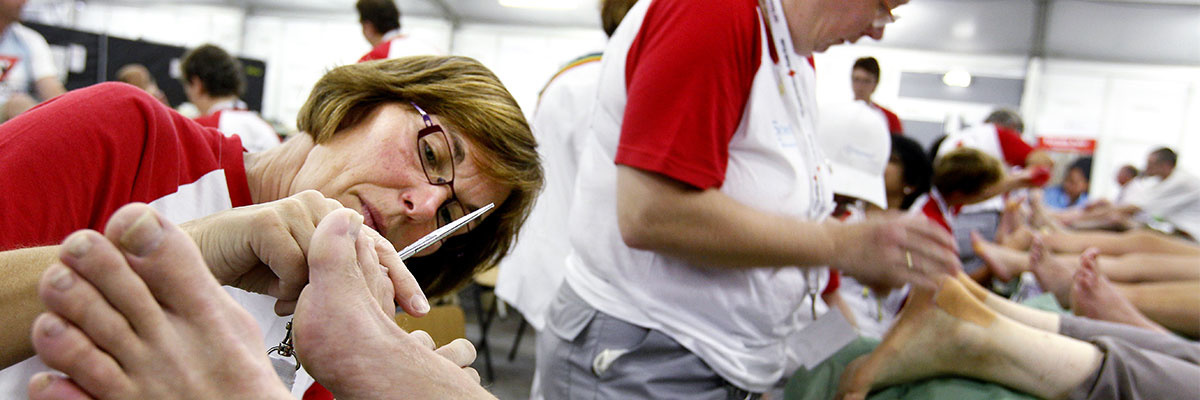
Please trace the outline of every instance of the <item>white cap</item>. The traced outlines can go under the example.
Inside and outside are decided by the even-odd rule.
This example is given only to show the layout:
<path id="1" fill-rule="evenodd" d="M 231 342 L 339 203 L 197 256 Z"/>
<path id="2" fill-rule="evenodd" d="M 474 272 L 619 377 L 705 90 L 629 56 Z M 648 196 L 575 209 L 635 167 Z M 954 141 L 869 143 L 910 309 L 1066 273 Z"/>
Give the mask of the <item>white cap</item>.
<path id="1" fill-rule="evenodd" d="M 890 155 L 890 135 L 885 118 L 881 112 L 862 101 L 822 104 L 818 120 L 817 137 L 822 149 L 831 162 L 832 188 L 836 194 L 858 198 L 869 202 L 881 208 L 887 209 L 884 174 Z"/>

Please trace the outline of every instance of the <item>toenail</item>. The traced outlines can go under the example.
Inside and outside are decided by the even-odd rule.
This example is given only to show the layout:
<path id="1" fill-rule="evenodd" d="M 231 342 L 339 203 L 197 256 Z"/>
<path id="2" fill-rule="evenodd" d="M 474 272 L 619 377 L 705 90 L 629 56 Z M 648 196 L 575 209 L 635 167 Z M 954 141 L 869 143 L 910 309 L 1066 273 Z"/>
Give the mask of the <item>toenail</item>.
<path id="1" fill-rule="evenodd" d="M 58 317 L 51 314 L 46 319 L 42 329 L 43 334 L 47 337 L 54 337 L 62 333 L 65 328 L 63 321 Z"/>
<path id="2" fill-rule="evenodd" d="M 64 291 L 68 289 L 72 286 L 74 279 L 70 271 L 66 268 L 62 266 L 52 266 L 49 272 L 48 271 L 51 286 L 57 290 Z"/>
<path id="3" fill-rule="evenodd" d="M 152 211 L 147 210 L 143 215 L 139 217 L 121 237 L 120 242 L 123 248 L 135 255 L 143 256 L 149 253 L 155 249 L 161 241 L 164 231 L 162 225 Z"/>
<path id="4" fill-rule="evenodd" d="M 48 387 L 54 378 L 51 372 L 42 372 L 35 375 L 31 380 L 29 386 L 29 392 L 32 394 L 41 392 Z"/>
<path id="5" fill-rule="evenodd" d="M 68 252 L 73 256 L 77 258 L 84 256 L 92 246 L 90 238 L 85 235 L 75 235 L 70 238 L 65 245 Z"/>

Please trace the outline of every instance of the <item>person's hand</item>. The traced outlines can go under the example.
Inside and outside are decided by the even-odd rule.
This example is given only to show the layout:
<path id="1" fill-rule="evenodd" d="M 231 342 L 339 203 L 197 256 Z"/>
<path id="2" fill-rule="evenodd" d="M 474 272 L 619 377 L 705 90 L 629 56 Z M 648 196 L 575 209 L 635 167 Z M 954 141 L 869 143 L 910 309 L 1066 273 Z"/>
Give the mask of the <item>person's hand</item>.
<path id="1" fill-rule="evenodd" d="M 937 287 L 937 278 L 943 274 L 955 275 L 962 267 L 957 255 L 957 246 L 952 236 L 941 227 L 921 215 L 901 216 L 893 213 L 876 215 L 857 223 L 828 225 L 835 244 L 834 261 L 830 266 L 838 269 L 871 287 L 882 289 L 899 287 L 907 283 L 932 289 Z"/>
<path id="2" fill-rule="evenodd" d="M 277 298 L 276 313 L 284 315 L 292 313 L 301 290 L 308 282 L 308 268 L 307 257 L 314 230 L 322 218 L 334 211 L 343 208 L 340 203 L 315 191 L 305 191 L 289 197 L 271 202 L 228 210 L 182 224 L 181 228 L 190 235 L 199 247 L 209 268 L 220 283 Z M 371 229 L 362 229 L 363 234 L 371 238 L 375 263 L 385 268 L 392 284 L 389 293 L 380 293 L 381 288 L 371 287 L 375 295 L 393 297 L 407 313 L 417 316 L 423 316 L 429 309 L 428 302 L 415 279 L 401 261 L 392 245 Z M 385 309 L 394 303 L 388 301 L 381 304 Z"/>

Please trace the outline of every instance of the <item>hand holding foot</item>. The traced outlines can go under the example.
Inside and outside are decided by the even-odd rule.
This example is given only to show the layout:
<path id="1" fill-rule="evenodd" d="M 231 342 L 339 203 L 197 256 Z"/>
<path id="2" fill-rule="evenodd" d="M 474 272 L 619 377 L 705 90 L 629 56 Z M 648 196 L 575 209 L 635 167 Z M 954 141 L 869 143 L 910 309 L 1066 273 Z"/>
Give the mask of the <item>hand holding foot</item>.
<path id="1" fill-rule="evenodd" d="M 445 357 L 434 352 L 431 345 L 417 335 L 405 333 L 380 306 L 380 298 L 371 295 L 368 288 L 388 280 L 383 271 L 369 261 L 371 244 L 360 234 L 362 218 L 350 210 L 339 210 L 331 213 L 322 220 L 314 233 L 308 255 L 310 284 L 301 292 L 294 320 L 294 342 L 300 359 L 310 373 L 339 399 L 418 398 L 492 398 L 478 384 L 478 374 L 466 371 L 459 364 L 466 358 L 456 354 Z"/>
<path id="2" fill-rule="evenodd" d="M 286 399 L 291 398 L 268 362 L 255 320 L 228 296 L 212 276 L 191 238 L 144 204 L 130 204 L 119 209 L 108 222 L 104 236 L 92 231 L 79 231 L 65 239 L 59 263 L 51 266 L 42 277 L 38 294 L 49 310 L 35 321 L 32 337 L 35 349 L 46 364 L 69 375 L 69 379 L 48 373 L 33 376 L 29 386 L 31 399 L 80 399 L 267 398 Z"/>

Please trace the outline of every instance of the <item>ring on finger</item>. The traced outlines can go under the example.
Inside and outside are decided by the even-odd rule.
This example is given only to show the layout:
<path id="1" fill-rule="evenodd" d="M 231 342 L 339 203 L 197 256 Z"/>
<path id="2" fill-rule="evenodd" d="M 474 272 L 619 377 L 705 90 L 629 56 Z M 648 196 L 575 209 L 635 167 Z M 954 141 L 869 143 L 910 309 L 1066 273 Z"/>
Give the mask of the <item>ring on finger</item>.
<path id="1" fill-rule="evenodd" d="M 911 252 L 906 250 L 905 255 L 908 269 L 913 269 L 914 267 L 912 259 Z"/>

